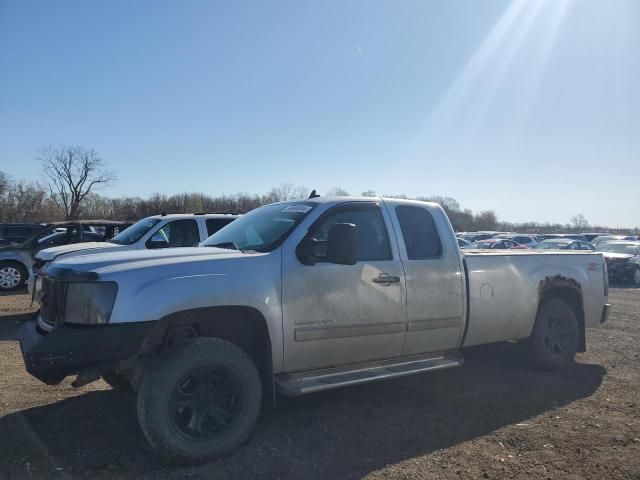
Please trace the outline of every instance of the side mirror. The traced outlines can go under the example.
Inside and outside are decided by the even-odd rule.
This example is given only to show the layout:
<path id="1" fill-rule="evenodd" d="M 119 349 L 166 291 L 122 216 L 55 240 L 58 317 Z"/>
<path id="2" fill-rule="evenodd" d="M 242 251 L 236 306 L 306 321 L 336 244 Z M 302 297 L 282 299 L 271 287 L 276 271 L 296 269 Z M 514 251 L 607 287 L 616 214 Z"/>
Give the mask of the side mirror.
<path id="1" fill-rule="evenodd" d="M 356 225 L 349 223 L 339 223 L 333 225 L 329 231 L 327 239 L 327 254 L 326 258 L 328 262 L 345 265 L 353 265 L 357 263 L 358 257 L 358 251 L 356 229 Z"/>
<path id="2" fill-rule="evenodd" d="M 169 243 L 165 240 L 154 239 L 150 239 L 147 243 L 147 247 L 150 249 L 154 249 L 165 248 L 169 247 Z"/>

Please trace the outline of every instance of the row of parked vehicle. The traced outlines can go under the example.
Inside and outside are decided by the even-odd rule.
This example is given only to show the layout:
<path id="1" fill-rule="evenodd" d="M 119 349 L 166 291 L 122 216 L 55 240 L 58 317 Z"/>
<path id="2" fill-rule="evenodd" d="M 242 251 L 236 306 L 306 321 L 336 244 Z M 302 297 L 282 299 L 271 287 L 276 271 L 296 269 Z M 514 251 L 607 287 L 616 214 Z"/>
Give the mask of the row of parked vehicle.
<path id="1" fill-rule="evenodd" d="M 227 224 L 236 219 L 239 215 L 227 213 L 206 213 L 159 215 L 147 217 L 135 223 L 101 220 L 86 220 L 45 224 L 0 224 L 0 291 L 12 290 L 23 285 L 44 262 L 50 261 L 57 256 L 73 252 L 95 253 L 116 250 L 120 251 L 129 250 L 195 246 Z M 457 233 L 457 241 L 460 248 L 466 250 L 523 249 L 554 250 L 599 251 L 605 255 L 611 279 L 617 281 L 629 281 L 640 286 L 640 261 L 638 255 L 640 240 L 638 236 L 600 233 L 566 234 L 525 234 L 491 231 Z"/>
<path id="2" fill-rule="evenodd" d="M 617 235 L 597 233 L 575 234 L 554 234 L 534 235 L 500 232 L 475 232 L 458 234 L 457 237 L 460 248 L 466 251 L 478 250 L 529 249 L 551 251 L 561 251 L 568 250 L 579 251 L 602 252 L 608 268 L 609 280 L 621 282 L 630 282 L 636 285 L 640 285 L 640 237 L 631 235 Z"/>

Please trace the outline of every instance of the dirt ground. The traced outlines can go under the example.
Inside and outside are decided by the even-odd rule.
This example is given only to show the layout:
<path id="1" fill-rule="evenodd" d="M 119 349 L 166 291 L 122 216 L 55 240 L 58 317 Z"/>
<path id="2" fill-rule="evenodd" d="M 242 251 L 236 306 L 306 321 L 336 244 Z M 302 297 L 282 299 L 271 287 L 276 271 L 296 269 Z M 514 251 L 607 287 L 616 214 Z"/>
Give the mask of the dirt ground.
<path id="1" fill-rule="evenodd" d="M 0 478 L 43 478 L 254 479 L 346 479 L 368 477 L 374 479 L 452 478 L 640 479 L 640 289 L 613 288 L 610 297 L 613 309 L 609 322 L 588 332 L 588 350 L 570 370 L 553 373 L 535 372 L 517 359 L 512 343 L 464 350 L 466 364 L 461 368 L 282 400 L 275 409 L 264 412 L 249 443 L 227 458 L 199 466 L 177 467 L 164 463 L 147 444 L 137 424 L 134 396 L 114 392 L 101 381 L 74 391 L 68 380 L 55 387 L 44 386 L 25 372 L 15 335 L 20 325 L 30 317 L 28 296 L 24 293 L 0 296 Z"/>

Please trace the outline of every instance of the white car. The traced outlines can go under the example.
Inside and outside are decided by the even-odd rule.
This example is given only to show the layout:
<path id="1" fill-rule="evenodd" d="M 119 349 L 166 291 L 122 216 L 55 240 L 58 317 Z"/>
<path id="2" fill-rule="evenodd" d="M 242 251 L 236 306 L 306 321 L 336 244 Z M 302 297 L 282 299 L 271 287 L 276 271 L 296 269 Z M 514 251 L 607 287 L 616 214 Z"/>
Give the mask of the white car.
<path id="1" fill-rule="evenodd" d="M 525 246 L 529 248 L 532 248 L 539 243 L 535 236 L 531 235 L 513 234 L 500 234 L 491 238 L 496 239 L 500 239 L 509 240 L 521 245 Z"/>
<path id="2" fill-rule="evenodd" d="M 227 213 L 196 214 L 174 214 L 149 216 L 137 222 L 124 230 L 108 242 L 89 242 L 65 245 L 44 249 L 37 253 L 28 284 L 29 292 L 33 291 L 37 272 L 45 264 L 57 258 L 117 251 L 139 250 L 197 246 L 207 238 L 240 216 Z"/>

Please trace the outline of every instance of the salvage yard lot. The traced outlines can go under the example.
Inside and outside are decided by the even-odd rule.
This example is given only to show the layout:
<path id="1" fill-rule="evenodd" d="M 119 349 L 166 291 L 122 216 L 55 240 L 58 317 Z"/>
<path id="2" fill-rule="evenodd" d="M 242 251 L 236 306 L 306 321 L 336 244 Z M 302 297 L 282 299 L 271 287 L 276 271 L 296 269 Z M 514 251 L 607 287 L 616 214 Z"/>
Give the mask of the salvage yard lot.
<path id="1" fill-rule="evenodd" d="M 148 446 L 138 426 L 135 411 L 135 397 L 112 390 L 101 381 L 76 390 L 66 381 L 55 387 L 48 387 L 26 374 L 15 337 L 19 326 L 30 317 L 28 294 L 0 295 L 0 479 L 27 478 L 204 478 L 208 479 L 263 478 L 410 478 L 640 478 L 640 289 L 613 288 L 609 297 L 613 307 L 609 323 L 587 332 L 588 352 L 579 356 L 577 364 L 567 371 L 548 373 L 531 370 L 519 360 L 513 344 L 492 345 L 463 351 L 467 363 L 461 368 L 321 393 L 297 398 L 282 398 L 276 409 L 265 411 L 247 445 L 226 458 L 199 466 L 177 467 L 166 464 Z"/>

